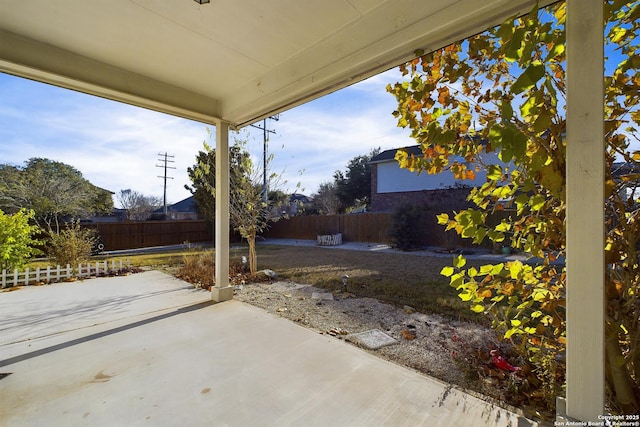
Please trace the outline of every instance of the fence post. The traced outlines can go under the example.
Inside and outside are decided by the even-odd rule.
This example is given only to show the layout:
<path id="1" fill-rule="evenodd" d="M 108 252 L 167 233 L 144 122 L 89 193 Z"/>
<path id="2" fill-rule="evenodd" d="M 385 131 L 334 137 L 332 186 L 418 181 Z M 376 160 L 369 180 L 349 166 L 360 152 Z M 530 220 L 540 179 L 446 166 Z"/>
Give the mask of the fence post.
<path id="1" fill-rule="evenodd" d="M 36 275 L 35 279 L 36 283 L 40 281 L 40 267 L 38 266 L 36 270 Z"/>
<path id="2" fill-rule="evenodd" d="M 98 262 L 96 262 L 95 273 L 96 278 L 98 276 L 99 276 L 100 267 L 100 263 Z M 90 263 L 89 264 L 90 266 Z"/>
<path id="3" fill-rule="evenodd" d="M 13 278 L 14 286 L 17 286 L 18 284 L 18 277 L 19 277 L 18 273 L 18 269 L 14 269 L 14 276 Z"/>
<path id="4" fill-rule="evenodd" d="M 6 270 L 3 269 L 2 272 L 2 288 L 5 288 L 6 284 Z"/>
<path id="5" fill-rule="evenodd" d="M 26 287 L 29 283 L 29 268 L 26 268 L 25 273 L 24 272 L 25 276 L 24 283 Z"/>
<path id="6" fill-rule="evenodd" d="M 47 266 L 47 274 L 46 272 L 47 283 L 49 284 L 51 280 L 50 281 L 50 277 L 51 267 L 49 266 Z"/>
<path id="7" fill-rule="evenodd" d="M 70 272 L 71 272 L 70 264 L 68 264 L 66 265 L 65 278 L 70 278 L 71 274 Z"/>

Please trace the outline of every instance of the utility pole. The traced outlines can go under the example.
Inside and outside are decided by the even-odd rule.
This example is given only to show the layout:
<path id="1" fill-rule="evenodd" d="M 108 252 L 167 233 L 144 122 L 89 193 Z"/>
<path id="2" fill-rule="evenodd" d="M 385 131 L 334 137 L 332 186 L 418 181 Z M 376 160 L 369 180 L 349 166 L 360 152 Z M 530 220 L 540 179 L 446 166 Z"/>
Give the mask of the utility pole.
<path id="1" fill-rule="evenodd" d="M 164 211 L 165 220 L 167 215 L 167 179 L 173 179 L 173 177 L 168 177 L 167 172 L 168 169 L 176 169 L 176 167 L 167 165 L 170 163 L 175 163 L 175 161 L 169 159 L 172 159 L 176 156 L 172 155 L 168 155 L 165 151 L 165 153 L 158 153 L 159 158 L 158 161 L 164 163 L 155 166 L 157 167 L 164 168 L 164 176 L 157 176 L 164 179 L 164 195 L 163 199 Z"/>
<path id="2" fill-rule="evenodd" d="M 251 125 L 252 127 L 263 130 L 263 202 L 266 203 L 268 202 L 268 194 L 267 171 L 268 135 L 270 133 L 276 134 L 275 130 L 268 129 L 267 124 L 267 118 L 265 118 L 262 126 L 255 125 Z M 268 119 L 279 121 L 279 114 L 271 116 Z"/>

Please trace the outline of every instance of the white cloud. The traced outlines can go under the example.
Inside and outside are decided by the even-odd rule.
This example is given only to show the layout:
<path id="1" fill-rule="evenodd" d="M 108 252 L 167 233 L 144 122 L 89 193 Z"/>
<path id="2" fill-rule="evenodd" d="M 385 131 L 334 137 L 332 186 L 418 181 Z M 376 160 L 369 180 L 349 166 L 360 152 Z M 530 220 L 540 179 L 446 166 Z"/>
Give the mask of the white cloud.
<path id="1" fill-rule="evenodd" d="M 206 125 L 5 75 L 0 75 L 0 162 L 20 164 L 32 157 L 42 157 L 67 163 L 78 169 L 92 183 L 115 192 L 129 188 L 147 195 L 162 196 L 163 170 L 156 167 L 159 152 L 174 155 L 174 169 L 169 170 L 168 200 L 171 204 L 189 196 L 183 185 L 190 184 L 186 169 L 194 164 L 196 155 L 202 148 L 202 142 L 208 139 Z M 277 134 L 270 134 L 269 152 L 274 154 L 273 171 L 283 172 L 288 183 L 283 189 L 293 191 L 299 181 L 307 194 L 315 192 L 320 183 L 332 180 L 335 170 L 343 170 L 350 159 L 369 152 L 374 147 L 385 149 L 412 144 L 407 131 L 397 128 L 391 113 L 396 107 L 394 97 L 385 91 L 386 84 L 399 79 L 399 73 L 393 70 L 282 114 L 279 121 L 268 124 Z M 258 162 L 262 157 L 262 131 L 248 127 L 249 148 Z"/>

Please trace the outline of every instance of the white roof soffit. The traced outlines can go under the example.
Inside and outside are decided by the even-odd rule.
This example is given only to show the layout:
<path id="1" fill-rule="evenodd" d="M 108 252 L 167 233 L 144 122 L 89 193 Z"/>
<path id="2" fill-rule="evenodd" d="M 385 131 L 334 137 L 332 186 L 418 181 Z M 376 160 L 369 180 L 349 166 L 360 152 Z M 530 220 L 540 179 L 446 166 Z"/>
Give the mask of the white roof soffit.
<path id="1" fill-rule="evenodd" d="M 0 71 L 207 123 L 224 120 L 237 128 L 357 82 L 411 59 L 417 49 L 434 50 L 498 24 L 508 17 L 529 12 L 535 0 L 211 0 L 210 4 L 201 5 L 192 0 L 0 0 Z M 541 5 L 551 4 L 555 0 L 542 0 Z"/>

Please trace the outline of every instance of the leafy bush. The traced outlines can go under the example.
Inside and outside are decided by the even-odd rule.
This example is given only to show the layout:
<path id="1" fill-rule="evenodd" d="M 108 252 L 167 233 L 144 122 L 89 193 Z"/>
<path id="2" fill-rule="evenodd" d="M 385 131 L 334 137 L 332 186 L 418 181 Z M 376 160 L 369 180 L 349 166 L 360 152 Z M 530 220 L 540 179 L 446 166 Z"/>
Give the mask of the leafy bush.
<path id="1" fill-rule="evenodd" d="M 426 208 L 409 203 L 405 203 L 397 208 L 393 214 L 390 233 L 394 246 L 402 250 L 409 250 L 421 248 L 425 246 L 427 239 L 427 217 Z"/>
<path id="2" fill-rule="evenodd" d="M 96 239 L 95 231 L 93 230 L 80 227 L 79 222 L 73 222 L 68 225 L 58 233 L 51 232 L 48 252 L 51 259 L 55 264 L 64 265 L 68 264 L 74 266 L 84 261 L 88 260 L 91 255 Z"/>
<path id="3" fill-rule="evenodd" d="M 42 252 L 36 247 L 40 242 L 32 237 L 40 231 L 39 227 L 31 225 L 28 222 L 34 218 L 34 212 L 22 209 L 13 215 L 7 215 L 0 209 L 0 270 L 5 270 L 22 267 L 34 255 L 40 254 Z"/>

